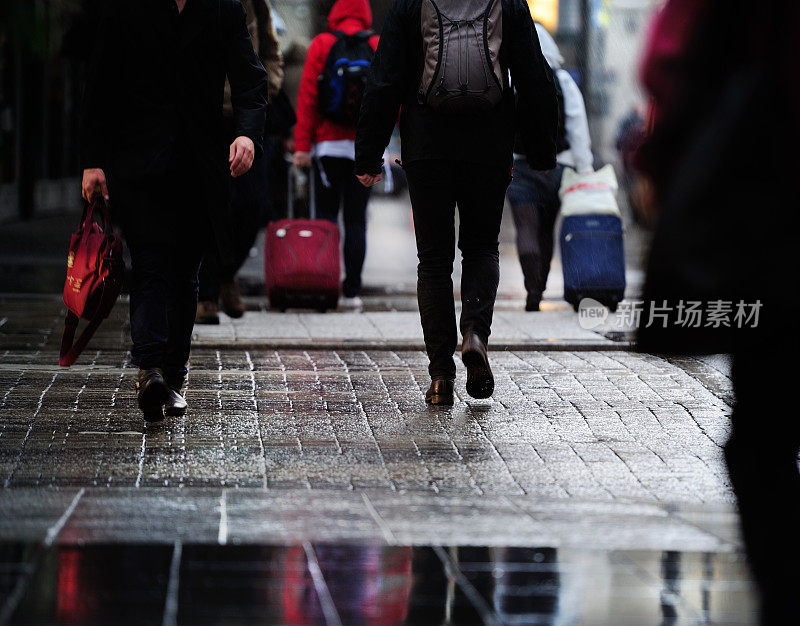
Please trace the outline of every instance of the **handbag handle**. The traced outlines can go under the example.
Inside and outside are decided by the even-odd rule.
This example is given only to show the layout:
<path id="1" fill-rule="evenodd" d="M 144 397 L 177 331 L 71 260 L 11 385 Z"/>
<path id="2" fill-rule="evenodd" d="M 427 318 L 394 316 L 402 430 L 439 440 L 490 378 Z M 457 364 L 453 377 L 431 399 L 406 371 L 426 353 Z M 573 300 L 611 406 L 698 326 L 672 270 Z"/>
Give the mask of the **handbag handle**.
<path id="1" fill-rule="evenodd" d="M 81 219 L 81 229 L 84 230 L 93 223 L 96 212 L 100 214 L 101 224 L 104 232 L 109 232 L 112 228 L 110 214 L 107 203 L 103 197 L 98 192 L 92 196 L 91 202 L 85 203 Z"/>
<path id="2" fill-rule="evenodd" d="M 102 319 L 98 317 L 93 318 L 84 329 L 80 335 L 77 341 L 73 342 L 79 319 L 75 314 L 68 310 L 65 319 L 65 325 L 60 346 L 59 361 L 59 365 L 63 367 L 68 367 L 73 365 L 101 324 Z"/>

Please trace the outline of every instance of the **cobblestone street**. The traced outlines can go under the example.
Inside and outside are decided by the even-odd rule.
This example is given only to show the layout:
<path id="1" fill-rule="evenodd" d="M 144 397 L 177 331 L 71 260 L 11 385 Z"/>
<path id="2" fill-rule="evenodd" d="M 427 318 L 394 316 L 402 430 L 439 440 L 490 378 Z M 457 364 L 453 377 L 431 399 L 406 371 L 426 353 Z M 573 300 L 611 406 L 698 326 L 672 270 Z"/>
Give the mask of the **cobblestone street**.
<path id="1" fill-rule="evenodd" d="M 481 599 L 479 572 L 516 562 L 544 563 L 560 577 L 558 623 L 656 623 L 671 610 L 684 621 L 751 622 L 754 607 L 743 561 L 733 499 L 722 457 L 733 402 L 726 358 L 665 358 L 633 352 L 628 342 L 579 328 L 574 313 L 553 296 L 541 314 L 523 314 L 513 270 L 503 277 L 491 353 L 497 384 L 493 400 L 477 401 L 466 396 L 461 363 L 453 409 L 430 409 L 423 402 L 428 379 L 416 307 L 403 285 L 413 284 L 413 263 L 371 292 L 361 313 L 270 313 L 256 297 L 242 321 L 224 317 L 220 326 L 197 327 L 186 397 L 191 407 L 187 416 L 145 425 L 136 406 L 133 385 L 137 370 L 129 364 L 126 301 L 120 303 L 76 366 L 61 370 L 56 361 L 64 310 L 58 297 L 0 296 L 0 536 L 0 565 L 8 572 L 0 589 L 0 621 L 47 622 L 29 598 L 52 559 L 75 553 L 95 568 L 112 553 L 92 551 L 92 546 L 141 546 L 164 580 L 153 588 L 156 622 L 177 602 L 184 622 L 215 621 L 187 613 L 198 584 L 191 565 L 206 559 L 264 573 L 293 558 L 307 573 L 322 568 L 313 582 L 317 614 L 306 622 L 337 623 L 326 606 L 326 594 L 340 623 L 349 623 L 346 594 L 335 591 L 336 574 L 325 545 L 346 551 L 382 547 L 384 558 L 432 559 L 451 575 L 473 617 L 458 623 L 511 623 L 496 604 Z M 586 598 L 596 576 L 608 580 L 603 609 Z M 391 265 L 392 247 L 368 258 L 367 276 Z M 393 214 L 377 220 L 372 238 L 400 232 Z M 231 552 L 237 545 L 262 547 L 256 555 Z M 180 592 L 166 584 L 180 570 Z"/>

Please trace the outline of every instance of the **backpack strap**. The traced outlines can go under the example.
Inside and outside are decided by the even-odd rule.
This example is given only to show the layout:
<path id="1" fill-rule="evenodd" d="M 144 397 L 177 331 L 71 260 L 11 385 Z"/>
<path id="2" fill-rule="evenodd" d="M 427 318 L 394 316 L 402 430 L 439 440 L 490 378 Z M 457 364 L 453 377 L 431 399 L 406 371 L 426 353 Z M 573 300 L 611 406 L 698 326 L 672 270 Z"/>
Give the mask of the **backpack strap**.
<path id="1" fill-rule="evenodd" d="M 372 30 L 364 30 L 349 34 L 343 31 L 339 30 L 330 30 L 326 31 L 333 35 L 338 39 L 355 39 L 367 41 L 376 34 Z"/>
<path id="2" fill-rule="evenodd" d="M 100 316 L 93 318 L 84 329 L 80 335 L 77 341 L 73 342 L 79 319 L 73 312 L 68 310 L 65 319 L 65 325 L 60 346 L 59 365 L 64 367 L 68 367 L 75 363 L 75 362 L 99 327 L 102 321 Z"/>

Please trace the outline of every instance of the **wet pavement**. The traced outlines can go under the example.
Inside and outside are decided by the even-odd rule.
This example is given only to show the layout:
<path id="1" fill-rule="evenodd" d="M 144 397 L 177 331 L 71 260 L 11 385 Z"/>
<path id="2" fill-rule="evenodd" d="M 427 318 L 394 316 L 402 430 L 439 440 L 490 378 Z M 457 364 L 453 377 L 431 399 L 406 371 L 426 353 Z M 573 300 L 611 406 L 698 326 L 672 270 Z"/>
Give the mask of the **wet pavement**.
<path id="1" fill-rule="evenodd" d="M 185 417 L 145 425 L 136 407 L 128 348 L 127 302 L 122 300 L 74 368 L 58 368 L 57 354 L 64 311 L 58 297 L 0 294 L 0 624 L 94 623 L 473 624 L 607 624 L 754 623 L 753 594 L 743 560 L 734 501 L 722 459 L 733 399 L 726 357 L 670 358 L 635 353 L 620 337 L 582 329 L 559 295 L 559 269 L 555 264 L 544 313 L 523 314 L 519 270 L 504 232 L 503 273 L 491 354 L 498 386 L 493 401 L 474 401 L 464 393 L 464 370 L 459 363 L 456 406 L 433 410 L 423 403 L 428 380 L 413 292 L 413 236 L 403 207 L 384 199 L 373 204 L 365 306 L 360 312 L 271 313 L 261 297 L 251 297 L 245 318 L 197 329 L 186 396 L 191 408 Z M 630 297 L 640 286 L 640 248 L 629 249 Z M 243 272 L 246 286 L 258 280 L 261 260 L 255 255 Z"/>

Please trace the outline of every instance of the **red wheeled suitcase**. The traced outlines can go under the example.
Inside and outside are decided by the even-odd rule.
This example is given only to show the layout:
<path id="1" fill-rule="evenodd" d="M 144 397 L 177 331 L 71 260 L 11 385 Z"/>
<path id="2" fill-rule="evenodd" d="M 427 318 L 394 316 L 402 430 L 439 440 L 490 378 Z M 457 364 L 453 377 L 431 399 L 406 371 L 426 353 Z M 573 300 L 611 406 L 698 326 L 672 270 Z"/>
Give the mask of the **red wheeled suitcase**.
<path id="1" fill-rule="evenodd" d="M 284 311 L 288 308 L 309 308 L 324 311 L 337 308 L 341 278 L 340 259 L 340 238 L 338 225 L 326 220 L 315 219 L 314 184 L 313 172 L 309 176 L 309 207 L 310 219 L 294 219 L 294 188 L 297 171 L 290 166 L 288 193 L 288 218 L 271 223 L 268 227 L 265 242 L 265 283 L 271 307 Z"/>

